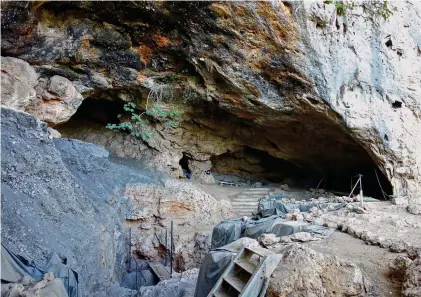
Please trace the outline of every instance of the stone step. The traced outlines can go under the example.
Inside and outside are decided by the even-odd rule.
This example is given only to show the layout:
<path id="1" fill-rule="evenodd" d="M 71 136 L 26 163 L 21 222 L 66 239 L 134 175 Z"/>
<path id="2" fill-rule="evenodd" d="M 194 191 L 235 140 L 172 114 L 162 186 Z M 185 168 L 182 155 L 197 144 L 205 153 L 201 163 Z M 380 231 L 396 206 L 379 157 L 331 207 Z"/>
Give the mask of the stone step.
<path id="1" fill-rule="evenodd" d="M 256 199 L 246 198 L 248 199 L 244 198 L 240 198 L 242 199 L 233 199 L 230 201 L 235 202 L 249 202 L 258 203 L 260 199 Z"/>
<path id="2" fill-rule="evenodd" d="M 258 211 L 255 209 L 242 209 L 234 210 L 233 208 L 232 212 L 233 210 L 233 213 L 241 214 L 245 213 L 252 214 L 252 213 L 256 213 Z"/>
<path id="3" fill-rule="evenodd" d="M 254 202 L 247 202 L 241 201 L 237 201 L 235 202 L 231 202 L 231 205 L 234 206 L 253 206 L 258 207 L 258 203 Z"/>
<path id="4" fill-rule="evenodd" d="M 257 205 L 233 205 L 231 208 L 233 211 L 246 210 L 257 210 Z"/>
<path id="5" fill-rule="evenodd" d="M 262 198 L 266 196 L 264 195 L 259 195 L 261 194 L 257 195 L 255 194 L 251 195 L 239 194 L 233 197 L 238 198 Z"/>
<path id="6" fill-rule="evenodd" d="M 263 196 L 235 196 L 237 197 L 233 197 L 232 200 L 255 200 L 257 201 L 265 197 Z"/>
<path id="7" fill-rule="evenodd" d="M 248 189 L 241 192 L 244 193 L 252 193 L 261 194 L 268 193 L 271 191 L 267 189 L 265 190 L 260 190 L 252 189 Z"/>
<path id="8" fill-rule="evenodd" d="M 237 217 L 248 216 L 250 217 L 254 215 L 252 214 L 256 212 L 254 211 L 246 211 L 242 212 L 234 212 L 234 216 Z"/>

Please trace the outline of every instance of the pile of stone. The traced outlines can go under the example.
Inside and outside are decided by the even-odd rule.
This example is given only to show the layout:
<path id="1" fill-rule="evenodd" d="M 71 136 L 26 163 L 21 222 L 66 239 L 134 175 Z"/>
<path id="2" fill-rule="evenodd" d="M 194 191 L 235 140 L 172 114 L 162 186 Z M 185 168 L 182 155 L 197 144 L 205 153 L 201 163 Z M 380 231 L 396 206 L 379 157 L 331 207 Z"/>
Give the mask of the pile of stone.
<path id="1" fill-rule="evenodd" d="M 61 280 L 55 278 L 53 272 L 45 273 L 41 281 L 36 281 L 28 275 L 23 276 L 19 282 L 14 283 L 2 284 L 1 287 L 2 297 L 28 297 L 49 296 L 53 296 L 68 297 L 68 295 L 63 284 Z"/>
<path id="2" fill-rule="evenodd" d="M 261 245 L 267 248 L 274 249 L 290 244 L 295 243 L 300 243 L 304 242 L 321 240 L 321 238 L 316 236 L 309 232 L 298 232 L 291 235 L 287 236 L 276 237 L 276 235 L 271 233 L 272 234 L 263 234 L 259 236 L 258 241 Z"/>
<path id="3" fill-rule="evenodd" d="M 402 282 L 402 295 L 406 297 L 417 297 L 421 296 L 421 257 L 418 257 L 413 260 L 406 256 L 399 255 L 389 264 L 390 274 L 396 279 Z"/>

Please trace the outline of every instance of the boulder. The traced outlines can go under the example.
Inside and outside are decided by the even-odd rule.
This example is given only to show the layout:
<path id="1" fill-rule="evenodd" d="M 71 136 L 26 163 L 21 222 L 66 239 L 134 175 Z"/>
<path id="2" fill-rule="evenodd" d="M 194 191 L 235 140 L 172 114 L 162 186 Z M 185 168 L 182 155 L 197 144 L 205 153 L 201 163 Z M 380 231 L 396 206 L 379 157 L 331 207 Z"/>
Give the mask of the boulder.
<path id="1" fill-rule="evenodd" d="M 311 233 L 307 232 L 298 232 L 289 236 L 289 237 L 292 241 L 299 242 L 303 242 L 321 240 L 318 238 L 314 237 Z"/>
<path id="2" fill-rule="evenodd" d="M 293 244 L 281 251 L 283 255 L 282 259 L 273 273 L 269 282 L 267 296 L 271 297 L 280 296 L 306 296 L 310 297 L 327 296 L 326 292 L 335 292 L 335 296 L 365 296 L 366 280 L 362 274 L 361 270 L 354 264 L 341 261 L 333 256 L 322 254 L 304 246 L 297 244 Z"/>
<path id="3" fill-rule="evenodd" d="M 263 234 L 259 236 L 258 241 L 260 243 L 264 246 L 268 247 L 269 246 L 273 245 L 279 242 L 280 239 L 274 234 Z"/>
<path id="4" fill-rule="evenodd" d="M 23 110 L 35 100 L 36 100 L 36 94 L 35 87 L 37 83 L 38 76 L 34 68 L 27 62 L 23 60 L 11 57 L 1 57 L 1 94 L 2 104 L 11 107 Z"/>

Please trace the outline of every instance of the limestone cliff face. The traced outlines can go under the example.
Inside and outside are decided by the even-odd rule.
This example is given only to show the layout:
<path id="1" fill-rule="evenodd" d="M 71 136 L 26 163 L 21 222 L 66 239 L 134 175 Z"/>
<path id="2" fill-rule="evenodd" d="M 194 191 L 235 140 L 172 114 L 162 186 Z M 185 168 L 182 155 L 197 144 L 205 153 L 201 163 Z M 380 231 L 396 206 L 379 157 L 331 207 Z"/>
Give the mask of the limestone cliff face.
<path id="1" fill-rule="evenodd" d="M 180 175 L 179 161 L 183 155 L 190 159 L 190 168 L 196 177 L 205 178 L 203 171 L 210 168 L 233 173 L 243 169 L 229 165 L 243 163 L 258 171 L 262 167 L 259 154 L 263 152 L 319 174 L 339 176 L 343 172 L 357 172 L 376 164 L 393 186 L 393 194 L 409 197 L 411 213 L 421 213 L 421 151 L 417 148 L 421 143 L 420 105 L 421 91 L 421 5 L 415 1 L 388 3 L 393 14 L 385 21 L 378 15 L 383 11 L 372 3 L 348 4 L 344 13 L 334 3 L 328 4 L 319 1 L 289 2 L 268 2 L 156 2 L 130 2 L 2 3 L 2 56 L 2 91 L 3 103 L 26 110 L 60 130 L 62 134 L 102 144 L 118 155 L 146 158 L 157 167 Z M 132 101 L 145 108 L 146 102 L 157 101 L 166 108 L 175 108 L 181 111 L 181 125 L 175 129 L 158 123 L 153 125 L 158 134 L 145 143 L 130 136 L 106 130 L 105 125 L 125 101 Z"/>

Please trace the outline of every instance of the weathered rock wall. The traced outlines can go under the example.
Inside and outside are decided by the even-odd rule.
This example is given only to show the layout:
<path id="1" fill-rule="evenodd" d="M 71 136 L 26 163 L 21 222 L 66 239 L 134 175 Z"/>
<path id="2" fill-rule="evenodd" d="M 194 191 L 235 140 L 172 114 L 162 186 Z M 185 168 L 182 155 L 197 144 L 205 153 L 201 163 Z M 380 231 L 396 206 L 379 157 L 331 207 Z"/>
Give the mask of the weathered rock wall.
<path id="1" fill-rule="evenodd" d="M 212 225 L 230 216 L 228 202 L 220 202 L 191 185 L 178 181 L 172 181 L 157 173 L 145 169 L 143 165 L 133 160 L 117 158 L 110 155 L 103 147 L 73 139 L 53 139 L 46 124 L 23 112 L 1 107 L 1 169 L 2 245 L 40 264 L 50 252 L 55 252 L 61 257 L 67 257 L 67 264 L 78 272 L 84 296 L 108 296 L 112 285 L 118 285 L 127 266 L 128 252 L 128 227 L 132 228 L 132 244 L 139 243 L 139 251 L 133 248 L 134 254 L 146 258 L 140 252 L 143 247 L 155 254 L 165 242 L 161 231 L 166 227 L 169 231 L 169 222 L 173 219 L 176 232 L 176 252 L 181 253 L 180 248 L 190 241 L 194 243 L 182 251 L 186 254 L 178 256 L 186 263 L 180 270 L 197 265 L 203 253 L 207 251 L 206 238 L 200 241 L 200 233 L 209 236 Z M 203 230 L 197 227 L 199 222 L 210 229 Z"/>
<path id="2" fill-rule="evenodd" d="M 131 139 L 118 146 L 113 133 L 85 134 L 85 124 L 73 123 L 63 130 L 69 135 L 103 144 L 120 154 L 144 155 L 161 168 L 180 176 L 178 162 L 185 152 L 193 161 L 201 162 L 196 175 L 211 167 L 210 158 L 229 152 L 237 152 L 249 147 L 267 152 L 271 155 L 310 169 L 322 176 L 329 173 L 336 175 L 342 171 L 360 173 L 360 168 L 378 166 L 392 184 L 394 194 L 408 197 L 410 201 L 409 211 L 420 213 L 420 175 L 420 95 L 420 4 L 415 1 L 392 2 L 388 4 L 393 13 L 387 20 L 383 20 L 373 2 L 344 3 L 348 8 L 342 13 L 332 4 L 312 1 L 294 2 L 111 2 L 107 3 L 87 2 L 45 3 L 41 5 L 29 3 L 2 3 L 3 27 L 2 55 L 19 58 L 6 60 L 22 66 L 6 68 L 5 94 L 10 105 L 22 108 L 55 125 L 68 121 L 81 103 L 81 98 L 132 101 L 144 109 L 146 102 L 159 101 L 166 108 L 175 108 L 181 111 L 180 128 L 154 125 L 158 135 L 137 148 L 142 141 Z M 15 74 L 11 69 L 22 69 L 22 74 Z M 18 82 L 13 79 L 17 76 L 26 78 Z M 22 60 L 31 64 L 32 70 Z"/>

